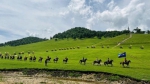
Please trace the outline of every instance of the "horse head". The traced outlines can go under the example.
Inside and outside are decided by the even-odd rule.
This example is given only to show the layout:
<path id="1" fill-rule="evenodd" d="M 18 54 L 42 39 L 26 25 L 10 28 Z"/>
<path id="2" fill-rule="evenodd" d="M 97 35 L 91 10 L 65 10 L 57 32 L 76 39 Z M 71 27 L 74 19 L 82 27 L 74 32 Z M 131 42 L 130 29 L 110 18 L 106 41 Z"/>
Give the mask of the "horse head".
<path id="1" fill-rule="evenodd" d="M 128 62 L 130 63 L 132 61 L 129 60 Z"/>
<path id="2" fill-rule="evenodd" d="M 110 60 L 109 63 L 112 63 L 113 61 L 114 60 Z"/>

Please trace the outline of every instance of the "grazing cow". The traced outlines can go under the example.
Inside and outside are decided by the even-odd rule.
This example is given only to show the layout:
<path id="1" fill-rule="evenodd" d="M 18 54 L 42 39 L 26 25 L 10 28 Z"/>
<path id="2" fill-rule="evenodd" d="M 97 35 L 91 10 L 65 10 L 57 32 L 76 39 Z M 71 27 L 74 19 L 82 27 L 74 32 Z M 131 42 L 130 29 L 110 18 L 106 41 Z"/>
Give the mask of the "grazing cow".
<path id="1" fill-rule="evenodd" d="M 144 49 L 144 46 L 141 46 L 140 49 Z"/>
<path id="2" fill-rule="evenodd" d="M 122 45 L 121 47 L 120 45 L 120 49 L 123 49 Z"/>

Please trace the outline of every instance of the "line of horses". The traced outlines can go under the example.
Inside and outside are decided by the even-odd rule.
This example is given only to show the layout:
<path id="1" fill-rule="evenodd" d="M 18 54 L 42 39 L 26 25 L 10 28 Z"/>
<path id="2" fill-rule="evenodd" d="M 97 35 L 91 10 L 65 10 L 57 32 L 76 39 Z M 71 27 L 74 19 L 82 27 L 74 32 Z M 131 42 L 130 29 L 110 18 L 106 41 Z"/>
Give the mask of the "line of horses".
<path id="1" fill-rule="evenodd" d="M 22 60 L 27 61 L 28 57 L 30 62 L 35 62 L 37 60 L 36 56 L 28 56 L 30 57 L 25 56 L 17 55 L 19 56 L 15 55 L 17 56 L 13 55 L 10 55 L 10 56 L 6 54 L 5 56 L 4 56 L 0 54 L 0 58 L 3 59 L 9 59 L 14 60 L 16 56 L 17 60 Z M 110 66 L 108 65 L 113 66 L 113 60 L 108 60 L 110 61 L 106 60 L 108 61 L 104 61 L 104 65 L 106 66 Z M 101 65 L 102 60 L 100 58 L 99 60 L 95 60 L 93 61 L 93 65 Z M 126 64 L 127 67 L 128 65 L 129 67 L 129 65 L 131 61 L 129 60 L 125 62 L 120 62 L 120 63 L 124 68 Z M 84 58 L 80 60 L 79 61 L 80 64 L 84 64 L 85 66 L 87 59 L 88 58 Z M 47 57 L 45 60 L 45 66 L 47 66 L 47 63 L 50 62 L 51 58 L 52 57 L 48 56 Z M 68 61 L 68 58 L 66 57 L 62 60 L 65 65 Z M 57 63 L 59 59 L 58 57 L 55 57 L 53 60 L 54 63 Z M 43 57 L 40 56 L 38 60 L 38 62 L 42 62 L 43 58 Z"/>
<path id="2" fill-rule="evenodd" d="M 109 66 L 113 66 L 113 60 L 108 60 L 110 61 L 106 60 L 108 61 L 104 61 L 104 65 L 106 66 L 111 65 Z M 128 67 L 131 61 L 129 60 L 125 62 L 123 61 L 124 62 L 120 62 L 120 63 L 124 68 L 126 64 L 127 68 Z M 101 65 L 102 60 L 100 58 L 99 60 L 95 60 L 93 61 L 93 65 L 97 65 L 95 64 L 100 65 Z M 86 57 L 85 59 L 81 59 L 79 62 L 80 64 L 84 64 L 85 66 L 87 59 Z"/>

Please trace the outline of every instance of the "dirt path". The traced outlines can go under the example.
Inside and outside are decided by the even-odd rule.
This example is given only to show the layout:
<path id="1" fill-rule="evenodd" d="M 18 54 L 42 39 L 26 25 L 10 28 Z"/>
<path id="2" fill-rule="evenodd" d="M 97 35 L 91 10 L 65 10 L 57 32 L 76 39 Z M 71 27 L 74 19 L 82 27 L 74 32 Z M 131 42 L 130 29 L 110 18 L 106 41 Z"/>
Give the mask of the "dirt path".
<path id="1" fill-rule="evenodd" d="M 114 48 L 125 42 L 127 40 L 131 38 L 132 38 L 132 34 L 130 32 L 130 36 L 117 44 L 117 45 L 112 48 Z"/>
<path id="2" fill-rule="evenodd" d="M 79 79 L 75 78 L 71 79 L 72 78 L 66 78 L 52 77 L 51 75 L 43 74 L 37 74 L 29 76 L 30 75 L 23 75 L 23 73 L 21 72 L 8 72 L 6 73 L 0 73 L 1 78 L 0 79 L 0 84 L 107 84 L 104 82 L 97 82 L 90 80 L 89 81 L 83 78 Z"/>
<path id="3" fill-rule="evenodd" d="M 31 75 L 27 75 L 23 74 L 25 72 L 17 71 L 3 71 L 5 72 L 0 72 L 0 84 L 150 84 L 150 83 L 147 83 L 142 81 L 138 82 L 130 79 L 128 78 L 120 78 L 115 81 L 112 81 L 108 80 L 108 77 L 110 77 L 113 75 L 110 75 L 102 73 L 91 73 L 89 74 L 81 73 L 80 76 L 76 77 L 72 77 L 68 76 L 64 77 L 64 75 L 61 74 L 68 73 L 69 73 L 71 72 L 61 71 L 62 72 L 58 71 L 50 71 L 50 73 L 48 72 L 42 72 L 40 71 L 36 73 Z M 55 75 L 57 75 L 57 76 L 53 76 L 53 73 L 56 72 Z M 77 74 L 77 72 L 72 72 L 75 74 Z M 60 74 L 62 75 L 60 76 L 59 76 Z M 59 72 L 59 75 L 58 74 Z"/>

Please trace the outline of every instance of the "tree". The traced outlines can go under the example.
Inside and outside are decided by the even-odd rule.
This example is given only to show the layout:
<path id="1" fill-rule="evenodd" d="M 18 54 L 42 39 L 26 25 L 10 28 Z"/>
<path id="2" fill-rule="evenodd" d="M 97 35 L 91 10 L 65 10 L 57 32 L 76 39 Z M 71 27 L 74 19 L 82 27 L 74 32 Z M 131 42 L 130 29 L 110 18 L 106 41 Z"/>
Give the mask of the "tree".
<path id="1" fill-rule="evenodd" d="M 148 30 L 147 29 L 147 34 L 150 34 L 150 31 Z"/>
<path id="2" fill-rule="evenodd" d="M 141 33 L 141 28 L 140 30 L 137 26 L 137 28 L 133 30 L 137 33 Z"/>

